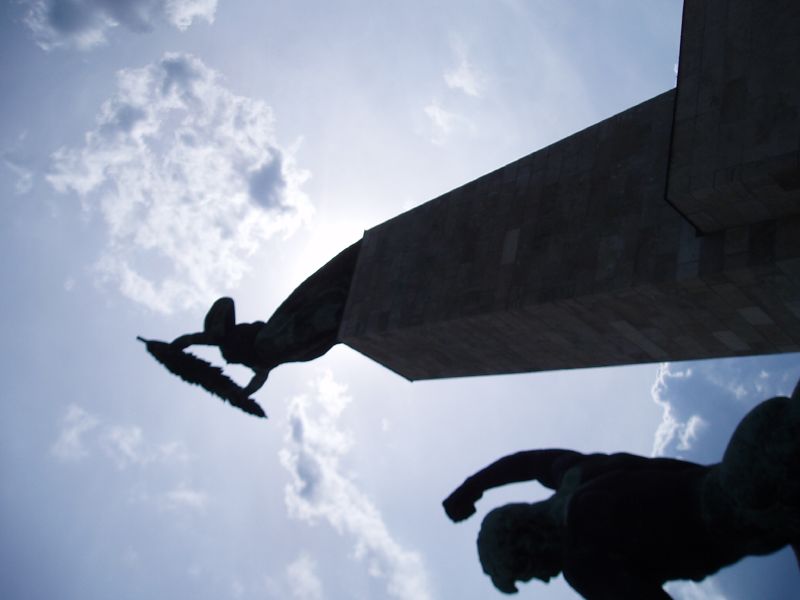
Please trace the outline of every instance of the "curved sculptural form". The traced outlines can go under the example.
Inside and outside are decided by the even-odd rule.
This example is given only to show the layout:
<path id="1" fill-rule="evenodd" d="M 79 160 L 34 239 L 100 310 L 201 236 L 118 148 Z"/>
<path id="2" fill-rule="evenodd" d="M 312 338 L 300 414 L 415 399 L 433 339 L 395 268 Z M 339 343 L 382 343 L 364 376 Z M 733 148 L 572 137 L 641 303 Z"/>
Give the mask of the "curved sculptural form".
<path id="1" fill-rule="evenodd" d="M 179 336 L 169 344 L 138 338 L 148 344 L 148 350 L 171 371 L 191 383 L 197 384 L 243 410 L 257 416 L 267 416 L 249 396 L 262 387 L 272 369 L 284 363 L 308 361 L 323 355 L 338 342 L 338 333 L 360 246 L 359 242 L 344 250 L 299 285 L 266 322 L 236 323 L 234 300 L 226 297 L 218 299 L 206 314 L 203 331 Z M 247 386 L 242 388 L 222 374 L 220 369 L 183 351 L 191 345 L 204 345 L 217 346 L 227 363 L 244 365 L 253 371 L 253 377 Z"/>
<path id="2" fill-rule="evenodd" d="M 517 592 L 515 581 L 547 580 L 562 573 L 571 586 L 587 600 L 662 600 L 671 598 L 661 587 L 666 581 L 684 579 L 698 581 L 749 555 L 766 555 L 791 544 L 800 564 L 800 382 L 790 398 L 780 396 L 763 402 L 748 413 L 735 430 L 720 463 L 706 466 L 668 458 L 648 458 L 624 453 L 586 455 L 568 450 L 533 450 L 504 457 L 470 477 L 443 502 L 446 513 L 454 522 L 465 519 L 475 512 L 475 504 L 485 490 L 513 482 L 535 480 L 557 492 L 546 501 L 530 504 L 511 504 L 492 510 L 484 519 L 477 542 L 480 561 L 496 588 L 508 594 Z"/>

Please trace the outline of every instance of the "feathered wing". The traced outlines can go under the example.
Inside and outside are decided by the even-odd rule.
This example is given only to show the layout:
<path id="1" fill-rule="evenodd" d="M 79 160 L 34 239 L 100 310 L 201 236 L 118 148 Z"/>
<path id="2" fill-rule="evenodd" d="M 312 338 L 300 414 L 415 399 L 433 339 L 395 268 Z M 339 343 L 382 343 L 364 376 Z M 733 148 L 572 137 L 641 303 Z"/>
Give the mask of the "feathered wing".
<path id="1" fill-rule="evenodd" d="M 148 351 L 154 358 L 171 372 L 186 382 L 200 386 L 210 393 L 238 408 L 254 416 L 263 418 L 267 416 L 259 404 L 252 399 L 243 396 L 243 389 L 225 375 L 222 369 L 192 354 L 177 349 L 166 342 L 154 340 L 146 340 L 140 337 L 136 338 L 145 343 Z"/>

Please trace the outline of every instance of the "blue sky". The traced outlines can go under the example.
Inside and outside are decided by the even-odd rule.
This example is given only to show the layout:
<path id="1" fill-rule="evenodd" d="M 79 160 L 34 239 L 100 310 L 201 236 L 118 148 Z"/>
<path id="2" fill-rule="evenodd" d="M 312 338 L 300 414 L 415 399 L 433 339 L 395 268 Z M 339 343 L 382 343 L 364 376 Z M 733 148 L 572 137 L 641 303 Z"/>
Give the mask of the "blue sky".
<path id="1" fill-rule="evenodd" d="M 681 4 L 672 0 L 362 2 L 245 2 L 238 0 L 18 0 L 1 4 L 0 196 L 5 216 L 0 222 L 4 392 L 0 410 L 0 597 L 9 598 L 193 597 L 198 598 L 495 598 L 477 560 L 474 542 L 482 515 L 502 502 L 540 499 L 544 489 L 529 483 L 485 494 L 476 516 L 461 525 L 450 524 L 438 504 L 463 478 L 500 456 L 524 448 L 550 447 L 660 454 L 714 463 L 738 419 L 759 400 L 790 390 L 800 375 L 798 355 L 409 383 L 340 345 L 319 361 L 279 367 L 256 397 L 271 417 L 259 422 L 172 378 L 145 354 L 135 335 L 168 339 L 199 328 L 206 309 L 219 294 L 234 295 L 240 320 L 265 319 L 295 285 L 367 229 L 432 197 L 675 86 Z M 790 552 L 746 561 L 700 584 L 674 584 L 668 589 L 683 600 L 788 598 L 800 583 Z M 562 579 L 523 586 L 522 597 L 576 598 Z"/>

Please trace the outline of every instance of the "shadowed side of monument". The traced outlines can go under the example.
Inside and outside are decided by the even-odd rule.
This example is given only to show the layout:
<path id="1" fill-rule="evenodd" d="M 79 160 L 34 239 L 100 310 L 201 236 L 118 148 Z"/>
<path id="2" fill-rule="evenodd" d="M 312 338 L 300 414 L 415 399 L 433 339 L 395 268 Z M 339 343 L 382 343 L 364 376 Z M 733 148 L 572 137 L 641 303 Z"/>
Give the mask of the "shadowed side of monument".
<path id="1" fill-rule="evenodd" d="M 684 5 L 684 13 L 668 196 L 670 201 L 702 231 L 709 232 L 797 214 L 800 203 L 800 43 L 800 4 L 795 0 L 771 0 L 767 3 L 748 0 L 688 0 Z"/>
<path id="2" fill-rule="evenodd" d="M 745 43 L 751 29 L 737 23 L 754 15 L 743 0 L 687 1 L 685 10 L 681 63 L 678 87 L 480 178 L 365 232 L 338 339 L 410 380 L 800 351 L 800 204 L 791 202 L 791 178 L 800 173 L 784 155 L 792 152 L 786 139 L 800 140 L 797 120 L 786 120 L 789 135 L 770 125 L 800 79 L 800 71 L 768 67 L 785 81 L 771 82 L 762 102 L 747 102 L 738 110 L 729 107 L 744 84 L 751 91 L 757 88 L 759 61 L 773 61 L 775 52 L 725 54 L 725 48 Z M 740 155 L 748 164 L 749 190 L 770 210 L 732 210 L 721 185 L 716 193 L 719 202 L 698 204 L 699 188 L 679 187 L 688 165 L 691 183 L 705 181 L 696 173 L 729 168 L 725 130 L 721 123 L 700 153 L 686 139 L 686 120 L 699 105 L 688 100 L 698 92 L 690 73 L 698 63 L 702 73 L 739 73 L 737 84 L 700 87 L 716 97 L 718 116 L 749 130 L 761 126 L 766 140 Z M 793 39 L 800 37 L 798 11 L 782 1 L 758 8 L 758 30 Z M 723 49 L 711 52 L 705 29 L 694 22 L 702 16 L 703 22 L 726 24 Z M 707 118 L 696 115 L 691 139 L 701 145 Z M 699 215 L 699 208 L 720 213 L 713 231 Z M 727 157 L 711 164 L 704 152 Z M 770 40 L 784 50 L 795 41 Z M 749 139 L 742 133 L 735 145 L 741 149 Z M 776 100 L 776 88 L 788 92 Z"/>

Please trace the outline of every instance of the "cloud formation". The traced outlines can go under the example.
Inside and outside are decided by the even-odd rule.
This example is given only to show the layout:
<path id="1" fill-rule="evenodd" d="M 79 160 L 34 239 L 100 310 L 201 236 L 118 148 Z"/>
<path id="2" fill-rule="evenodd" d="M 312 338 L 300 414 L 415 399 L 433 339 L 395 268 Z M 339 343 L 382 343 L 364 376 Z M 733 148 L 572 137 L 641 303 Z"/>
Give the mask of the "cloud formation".
<path id="1" fill-rule="evenodd" d="M 84 436 L 98 426 L 99 420 L 77 405 L 72 404 L 68 408 L 66 414 L 62 420 L 61 428 L 58 436 L 51 448 L 53 455 L 61 461 L 72 461 L 81 459 L 89 454 L 84 441 Z"/>
<path id="2" fill-rule="evenodd" d="M 189 460 L 190 456 L 183 443 L 175 441 L 158 444 L 148 441 L 139 427 L 128 425 L 116 425 L 103 423 L 101 419 L 77 405 L 73 404 L 67 408 L 66 413 L 62 419 L 59 433 L 51 449 L 54 456 L 61 461 L 74 461 L 89 457 L 93 453 L 99 451 L 121 470 L 133 466 L 145 466 L 152 463 L 169 464 L 183 463 Z"/>
<path id="3" fill-rule="evenodd" d="M 451 89 L 460 91 L 469 96 L 475 97 L 479 97 L 483 91 L 484 83 L 482 74 L 477 70 L 468 58 L 466 45 L 459 38 L 455 38 L 452 42 L 453 51 L 457 58 L 457 62 L 456 66 L 449 70 L 445 71 L 444 78 L 446 85 Z"/>
<path id="4" fill-rule="evenodd" d="M 473 123 L 462 113 L 465 108 L 462 94 L 475 98 L 481 97 L 484 87 L 484 77 L 472 64 L 467 55 L 467 46 L 460 37 L 453 36 L 450 44 L 457 63 L 451 68 L 444 71 L 443 79 L 447 89 L 458 94 L 448 93 L 440 94 L 422 109 L 429 123 L 429 140 L 436 145 L 443 145 L 454 134 L 458 132 L 470 132 L 474 130 Z M 441 95 L 446 98 L 445 104 L 441 100 Z"/>
<path id="5" fill-rule="evenodd" d="M 459 130 L 468 130 L 472 128 L 472 124 L 464 117 L 459 114 L 444 108 L 438 101 L 434 100 L 422 109 L 429 120 L 431 128 L 430 140 L 433 144 L 440 145 L 444 144 L 451 135 Z"/>
<path id="6" fill-rule="evenodd" d="M 665 590 L 676 600 L 727 600 L 727 597 L 720 591 L 719 587 L 714 579 L 709 578 L 699 583 L 688 581 L 678 581 L 670 582 L 665 586 Z"/>
<path id="7" fill-rule="evenodd" d="M 35 165 L 35 160 L 22 149 L 28 135 L 27 131 L 23 131 L 17 137 L 14 143 L 3 150 L 0 154 L 0 159 L 7 169 L 11 171 L 15 178 L 14 189 L 15 193 L 19 195 L 24 195 L 31 191 L 34 183 Z"/>
<path id="8" fill-rule="evenodd" d="M 3 163 L 14 175 L 16 179 L 14 187 L 16 194 L 21 195 L 27 194 L 32 189 L 34 173 L 25 162 L 6 152 L 2 157 Z"/>
<path id="9" fill-rule="evenodd" d="M 196 20 L 202 19 L 209 23 L 213 22 L 218 0 L 27 0 L 28 10 L 24 21 L 33 32 L 35 41 L 45 50 L 63 47 L 73 47 L 84 50 L 106 43 L 108 32 L 119 26 L 138 32 L 149 31 L 158 23 L 165 22 L 184 32 Z"/>
<path id="10" fill-rule="evenodd" d="M 208 495 L 204 492 L 191 488 L 185 484 L 181 484 L 176 487 L 160 495 L 157 500 L 159 506 L 162 510 L 173 511 L 183 511 L 190 510 L 201 511 L 205 509 L 208 502 Z"/>
<path id="11" fill-rule="evenodd" d="M 662 420 L 654 436 L 653 456 L 678 456 L 699 462 L 716 462 L 720 460 L 728 440 L 739 421 L 755 405 L 771 397 L 790 394 L 800 375 L 800 362 L 796 353 L 775 356 L 742 358 L 714 361 L 698 361 L 682 363 L 662 363 L 651 391 L 653 400 L 663 409 Z"/>
<path id="12" fill-rule="evenodd" d="M 281 452 L 281 462 L 291 473 L 291 482 L 286 489 L 286 504 L 292 517 L 310 522 L 324 519 L 339 532 L 354 539 L 356 558 L 366 562 L 370 575 L 385 580 L 388 596 L 409 600 L 424 600 L 431 597 L 422 560 L 418 554 L 404 548 L 395 540 L 385 524 L 379 511 L 371 501 L 341 470 L 340 460 L 350 448 L 352 441 L 338 426 L 339 417 L 351 400 L 345 393 L 345 388 L 333 381 L 332 374 L 328 373 L 316 383 L 316 393 L 313 399 L 304 396 L 293 399 L 289 408 L 289 430 L 286 437 L 287 445 Z"/>
<path id="13" fill-rule="evenodd" d="M 120 470 L 132 466 L 144 466 L 151 463 L 171 463 L 186 462 L 190 456 L 182 443 L 172 442 L 161 444 L 153 444 L 145 440 L 141 428 L 134 426 L 121 426 L 115 425 L 105 427 L 100 439 L 101 444 L 106 454 Z"/>
<path id="14" fill-rule="evenodd" d="M 289 235 L 312 213 L 311 205 L 300 188 L 308 174 L 295 166 L 292 153 L 277 146 L 272 110 L 262 101 L 236 95 L 223 86 L 220 75 L 189 54 L 166 54 L 160 61 L 145 67 L 119 71 L 116 94 L 102 104 L 96 127 L 86 133 L 83 146 L 56 150 L 48 180 L 57 191 L 78 193 L 87 211 L 99 211 L 106 226 L 109 241 L 96 266 L 101 277 L 116 284 L 125 296 L 160 312 L 206 304 L 236 284 L 248 269 L 247 261 L 264 241 L 277 234 Z"/>
<path id="15" fill-rule="evenodd" d="M 287 567 L 286 577 L 289 588 L 293 598 L 297 600 L 321 600 L 323 597 L 323 590 L 321 582 L 316 572 L 316 563 L 308 555 L 304 554 Z"/>

